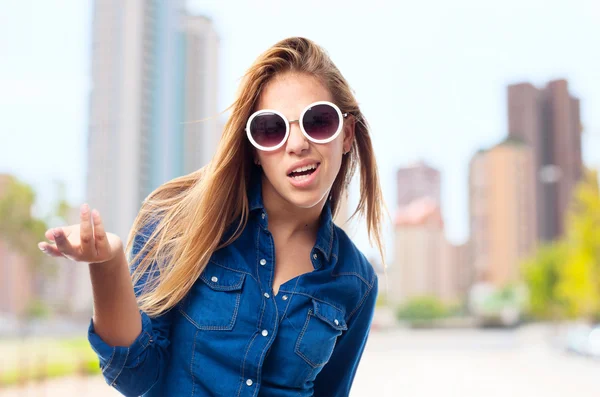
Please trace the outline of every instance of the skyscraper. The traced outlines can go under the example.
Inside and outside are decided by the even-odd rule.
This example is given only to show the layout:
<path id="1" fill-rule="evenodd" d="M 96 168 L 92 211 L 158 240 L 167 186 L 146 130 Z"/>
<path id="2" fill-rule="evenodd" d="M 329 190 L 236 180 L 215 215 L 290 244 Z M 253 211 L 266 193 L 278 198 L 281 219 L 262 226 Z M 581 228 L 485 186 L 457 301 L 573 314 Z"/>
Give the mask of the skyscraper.
<path id="1" fill-rule="evenodd" d="M 188 123 L 216 116 L 217 49 L 219 42 L 209 19 L 201 17 L 192 17 L 185 14 L 182 0 L 140 0 L 128 2 L 94 2 L 92 69 L 93 88 L 90 99 L 90 118 L 88 143 L 87 196 L 90 205 L 100 210 L 107 228 L 125 240 L 142 201 L 154 189 L 168 180 L 192 171 L 207 163 L 215 150 L 219 133 L 215 122 Z"/>
<path id="2" fill-rule="evenodd" d="M 184 157 L 183 171 L 188 174 L 207 164 L 215 152 L 222 129 L 222 125 L 218 118 L 217 95 L 218 50 L 219 40 L 211 20 L 203 16 L 186 16 L 183 21 L 185 60 L 185 102 Z"/>
<path id="3" fill-rule="evenodd" d="M 390 302 L 396 304 L 408 299 L 419 296 L 433 296 L 442 297 L 441 274 L 445 244 L 444 227 L 439 203 L 429 197 L 414 200 L 411 204 L 398 209 L 395 220 L 395 227 L 394 262 L 388 272 L 390 281 L 389 298 Z"/>
<path id="4" fill-rule="evenodd" d="M 420 161 L 412 165 L 401 168 L 397 171 L 397 206 L 402 207 L 408 205 L 413 201 L 424 197 L 428 197 L 439 203 L 441 202 L 441 179 L 439 171 L 431 167 L 422 161 Z"/>
<path id="5" fill-rule="evenodd" d="M 434 296 L 448 302 L 455 302 L 464 296 L 466 287 L 462 284 L 463 274 L 469 265 L 463 249 L 448 242 L 445 236 L 444 223 L 441 208 L 441 176 L 439 171 L 422 162 L 398 169 L 397 174 L 398 204 L 394 223 L 395 229 L 394 260 L 388 271 L 389 281 L 389 291 L 388 298 L 391 303 L 398 304 L 408 299 L 420 296 Z"/>
<path id="6" fill-rule="evenodd" d="M 581 132 L 580 111 L 579 99 L 570 95 L 567 80 L 556 80 L 548 83 L 545 88 L 539 89 L 528 83 L 515 84 L 508 87 L 508 114 L 509 136 L 517 138 L 531 146 L 535 165 L 531 170 L 527 170 L 529 183 L 535 185 L 536 210 L 538 239 L 548 241 L 560 237 L 564 231 L 564 220 L 574 188 L 582 175 Z"/>
<path id="7" fill-rule="evenodd" d="M 391 302 L 398 303 L 416 296 L 429 295 L 440 296 L 440 273 L 445 245 L 444 228 L 440 205 L 441 199 L 441 173 L 424 162 L 420 161 L 398 169 L 397 174 L 397 204 L 395 226 L 394 262 L 389 271 L 390 283 L 389 298 Z"/>
<path id="8" fill-rule="evenodd" d="M 536 228 L 533 191 L 535 187 L 529 181 L 529 174 L 525 171 L 532 167 L 533 155 L 530 147 L 514 138 L 510 138 L 486 151 L 479 151 L 471 161 L 469 182 L 470 194 L 471 249 L 476 281 L 487 281 L 501 287 L 520 278 L 519 269 L 521 261 L 532 253 L 536 245 L 537 232 Z"/>

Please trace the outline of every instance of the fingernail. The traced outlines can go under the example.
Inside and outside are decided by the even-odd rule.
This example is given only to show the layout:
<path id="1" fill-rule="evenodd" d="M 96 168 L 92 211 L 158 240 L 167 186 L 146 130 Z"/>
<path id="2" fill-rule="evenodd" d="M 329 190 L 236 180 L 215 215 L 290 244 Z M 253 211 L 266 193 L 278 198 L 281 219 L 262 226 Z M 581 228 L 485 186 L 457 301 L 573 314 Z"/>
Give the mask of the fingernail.
<path id="1" fill-rule="evenodd" d="M 44 246 L 40 245 L 38 245 L 38 247 L 42 252 L 46 252 L 46 250 Z"/>
<path id="2" fill-rule="evenodd" d="M 84 203 L 81 207 L 81 212 L 85 213 L 86 212 L 89 210 L 89 207 L 87 203 Z"/>
<path id="3" fill-rule="evenodd" d="M 59 229 L 53 229 L 53 231 L 52 232 L 55 238 L 61 238 L 62 236 L 61 230 Z"/>

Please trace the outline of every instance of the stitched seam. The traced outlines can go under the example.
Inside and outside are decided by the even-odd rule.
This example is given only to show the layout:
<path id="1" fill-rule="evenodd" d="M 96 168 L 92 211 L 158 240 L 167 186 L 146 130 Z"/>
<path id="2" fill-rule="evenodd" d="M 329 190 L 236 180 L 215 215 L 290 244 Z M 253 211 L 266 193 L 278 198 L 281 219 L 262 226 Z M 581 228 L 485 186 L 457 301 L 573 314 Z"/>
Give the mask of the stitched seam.
<path id="1" fill-rule="evenodd" d="M 348 317 L 347 322 L 349 322 L 352 317 L 361 306 L 363 305 L 367 298 L 373 288 L 375 281 L 375 277 L 373 281 L 373 282 L 369 287 L 369 288 L 361 300 L 356 308 L 350 313 Z"/>
<path id="2" fill-rule="evenodd" d="M 275 336 L 275 332 L 272 332 L 268 342 L 264 347 L 259 357 L 259 361 L 260 359 L 266 352 L 271 343 Z M 258 383 L 259 378 L 260 380 L 262 370 L 262 366 L 260 364 L 258 367 L 257 377 L 256 382 Z M 258 387 L 256 387 L 253 396 L 257 393 L 258 389 Z"/>
<path id="3" fill-rule="evenodd" d="M 333 328 L 337 330 L 343 330 L 347 329 L 346 324 L 337 325 L 325 315 L 322 313 L 315 310 L 314 317 L 318 318 L 329 325 Z M 341 319 L 345 321 L 344 318 L 344 313 L 339 313 L 341 317 Z"/>
<path id="4" fill-rule="evenodd" d="M 259 325 L 262 327 L 264 315 L 265 310 L 266 306 L 266 299 L 261 299 L 262 302 L 260 315 L 259 320 Z"/>
<path id="5" fill-rule="evenodd" d="M 274 240 L 271 234 L 268 239 L 270 251 L 270 258 L 272 262 L 272 269 L 269 273 L 268 286 L 268 288 L 272 290 L 272 286 L 274 278 L 274 274 L 276 263 L 275 264 L 276 258 L 276 254 L 274 250 Z M 279 294 L 279 289 L 278 292 Z"/>
<path id="6" fill-rule="evenodd" d="M 303 338 L 312 314 L 312 309 L 309 309 L 305 323 L 298 339 L 296 343 L 294 351 L 297 354 L 302 358 L 313 368 L 315 368 L 315 366 L 310 359 L 307 358 L 299 349 L 300 344 Z"/>
<path id="7" fill-rule="evenodd" d="M 296 295 L 294 294 L 306 296 L 319 302 L 324 303 L 330 305 L 343 313 L 345 312 L 345 310 L 341 308 L 336 306 L 336 305 L 324 300 L 315 297 L 309 294 L 302 292 L 294 292 L 285 290 L 281 290 L 278 292 L 283 292 L 289 294 Z"/>
<path id="8" fill-rule="evenodd" d="M 287 313 L 288 307 L 289 309 L 290 304 L 294 297 L 294 293 L 292 293 L 290 298 L 288 299 L 287 304 L 282 315 L 282 317 L 285 317 Z M 294 292 L 297 288 L 297 286 L 300 279 L 303 275 L 300 275 L 296 280 L 296 282 L 294 286 Z"/>
<path id="9" fill-rule="evenodd" d="M 219 263 L 212 259 L 209 262 L 213 263 L 215 265 L 228 270 L 235 272 L 244 274 L 249 276 L 255 280 L 256 282 L 256 279 L 251 273 L 247 272 L 237 269 L 229 267 L 225 265 Z"/>
<path id="10" fill-rule="evenodd" d="M 152 336 L 146 331 L 144 331 L 144 332 L 148 338 L 147 339 L 144 345 L 144 349 L 146 349 L 152 342 Z"/>
<path id="11" fill-rule="evenodd" d="M 192 390 L 191 397 L 193 397 L 195 392 L 195 378 L 193 370 L 193 365 L 195 356 L 196 344 L 197 335 L 199 331 L 197 329 L 194 335 L 194 342 L 192 351 L 192 355 L 190 365 L 190 373 L 192 380 Z"/>
<path id="12" fill-rule="evenodd" d="M 366 281 L 364 277 L 359 274 L 354 272 L 350 272 L 334 273 L 332 271 L 331 275 L 334 277 L 343 276 L 355 276 L 359 278 L 361 280 L 368 286 L 370 285 L 369 282 Z"/>
<path id="13" fill-rule="evenodd" d="M 230 286 L 216 286 L 209 280 L 204 272 L 201 274 L 200 279 L 212 289 L 215 290 L 231 290 L 240 289 L 243 284 L 244 279 L 244 275 L 248 275 L 252 278 L 252 275 L 246 272 L 237 270 L 226 266 L 221 265 L 217 263 L 213 262 L 213 264 L 220 267 L 239 274 L 243 275 L 238 283 Z"/>
<path id="14" fill-rule="evenodd" d="M 109 369 L 112 362 L 115 356 L 116 352 L 116 347 L 113 347 L 112 355 L 111 356 L 109 361 L 102 370 L 103 375 L 105 371 Z"/>
<path id="15" fill-rule="evenodd" d="M 257 232 L 255 242 L 256 262 L 256 272 L 257 282 L 261 287 L 261 280 L 259 268 L 259 258 L 260 254 L 259 245 L 260 234 L 261 232 L 260 228 L 257 228 Z"/>
<path id="16" fill-rule="evenodd" d="M 330 220 L 329 224 L 330 228 L 330 237 L 328 255 L 328 261 L 330 260 L 332 249 L 334 237 L 333 224 L 333 220 Z"/>
<path id="17" fill-rule="evenodd" d="M 240 295 L 238 293 L 238 304 L 236 305 L 236 309 L 234 309 L 233 317 L 228 326 L 204 326 L 200 325 L 194 320 L 184 311 L 180 308 L 178 308 L 181 314 L 193 324 L 197 328 L 201 330 L 216 330 L 227 331 L 232 329 L 235 322 L 235 317 L 237 317 L 237 308 L 239 304 Z"/>
<path id="18" fill-rule="evenodd" d="M 243 388 L 243 384 L 245 368 L 245 361 L 247 360 L 243 359 L 240 365 L 240 373 L 242 381 L 242 387 L 241 387 L 238 392 L 238 397 L 241 390 L 241 388 Z M 264 314 L 264 310 L 266 305 L 264 298 L 262 301 L 262 307 L 261 314 L 259 322 L 259 325 L 262 326 L 262 319 Z M 248 348 L 248 350 L 250 346 L 249 344 Z M 253 342 L 252 340 L 251 343 Z"/>
<path id="19" fill-rule="evenodd" d="M 243 385 L 243 381 L 245 377 L 245 364 L 247 359 L 248 353 L 255 340 L 257 336 L 257 334 L 255 334 L 251 340 L 248 344 L 248 345 L 245 352 L 243 361 L 241 377 L 242 381 L 238 390 L 238 396 L 240 395 Z"/>
<path id="20" fill-rule="evenodd" d="M 236 303 L 233 315 L 230 322 L 229 329 L 233 329 L 235 322 L 237 318 L 238 313 L 241 299 L 241 293 L 238 293 L 237 296 Z"/>
<path id="21" fill-rule="evenodd" d="M 306 329 L 308 328 L 309 320 L 311 316 L 317 318 L 313 314 L 310 308 L 308 313 L 307 320 L 301 334 L 296 343 L 295 352 L 307 362 L 313 369 L 324 366 L 327 363 L 333 352 L 337 343 L 337 336 L 331 351 L 329 354 L 329 358 L 325 362 L 321 363 L 314 363 L 300 351 L 300 344 L 305 334 Z"/>
<path id="22" fill-rule="evenodd" d="M 113 386 L 116 382 L 118 378 L 122 372 L 125 365 L 127 361 L 130 349 L 129 350 L 129 346 L 127 349 L 126 347 L 126 354 L 125 359 L 123 362 L 123 364 L 119 372 L 114 379 L 110 386 Z"/>
<path id="23" fill-rule="evenodd" d="M 294 331 L 299 332 L 298 330 L 293 324 L 290 319 L 286 316 L 285 319 L 294 330 Z"/>

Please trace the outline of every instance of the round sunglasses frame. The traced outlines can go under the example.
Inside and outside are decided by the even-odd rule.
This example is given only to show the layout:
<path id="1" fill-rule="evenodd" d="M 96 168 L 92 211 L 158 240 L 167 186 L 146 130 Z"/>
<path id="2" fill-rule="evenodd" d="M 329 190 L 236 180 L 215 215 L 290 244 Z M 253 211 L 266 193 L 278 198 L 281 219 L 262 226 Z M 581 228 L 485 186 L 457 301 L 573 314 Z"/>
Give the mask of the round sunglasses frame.
<path id="1" fill-rule="evenodd" d="M 299 119 L 289 121 L 281 112 L 271 109 L 262 109 L 253 113 L 248 120 L 245 128 L 248 139 L 257 149 L 264 151 L 274 151 L 282 147 L 288 140 L 290 132 L 290 124 L 297 121 L 303 134 L 308 140 L 314 143 L 323 144 L 328 143 L 337 138 L 342 130 L 344 122 L 343 121 L 348 115 L 348 113 L 342 113 L 339 107 L 333 103 L 328 101 L 318 101 L 308 105 L 301 113 Z M 319 105 L 329 105 L 338 113 L 339 123 L 337 130 L 330 138 L 320 140 L 315 139 L 308 134 L 305 129 L 302 121 L 305 114 L 308 111 L 313 107 Z M 280 143 L 272 147 L 266 147 L 259 144 L 253 138 L 250 130 L 250 126 L 254 118 L 266 113 L 279 115 L 284 121 L 286 126 L 286 132 L 284 137 Z"/>

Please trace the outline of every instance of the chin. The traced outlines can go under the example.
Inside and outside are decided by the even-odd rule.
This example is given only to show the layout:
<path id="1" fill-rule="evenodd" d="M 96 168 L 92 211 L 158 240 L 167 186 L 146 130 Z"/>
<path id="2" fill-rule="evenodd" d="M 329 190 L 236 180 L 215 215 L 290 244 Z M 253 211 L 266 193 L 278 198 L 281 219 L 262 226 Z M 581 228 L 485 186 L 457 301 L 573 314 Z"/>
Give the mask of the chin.
<path id="1" fill-rule="evenodd" d="M 286 200 L 297 207 L 307 209 L 312 208 L 316 206 L 322 202 L 326 197 L 326 193 L 321 194 L 321 192 L 289 192 L 286 196 Z"/>

